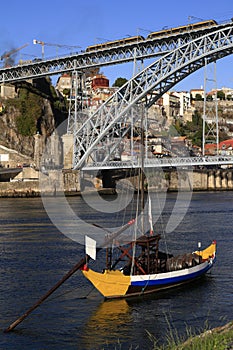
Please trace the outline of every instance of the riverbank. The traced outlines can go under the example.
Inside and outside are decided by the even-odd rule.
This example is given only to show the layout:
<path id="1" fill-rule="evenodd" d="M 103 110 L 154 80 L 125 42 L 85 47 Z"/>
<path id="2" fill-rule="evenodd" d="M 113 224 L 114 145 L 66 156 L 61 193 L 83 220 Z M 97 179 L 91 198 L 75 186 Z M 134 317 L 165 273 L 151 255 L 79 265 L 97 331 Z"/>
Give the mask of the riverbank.
<path id="1" fill-rule="evenodd" d="M 117 180 L 112 172 L 105 173 L 105 179 L 88 174 L 86 177 L 77 170 L 68 170 L 58 171 L 54 170 L 46 174 L 42 174 L 39 181 L 39 173 L 36 180 L 34 175 L 33 179 L 26 177 L 22 171 L 20 178 L 10 182 L 0 182 L 0 197 L 37 197 L 41 196 L 41 188 L 43 189 L 43 193 L 48 195 L 57 196 L 60 194 L 64 194 L 68 196 L 81 195 L 82 191 L 91 193 L 96 190 L 101 194 L 114 194 Z M 170 192 L 185 191 L 233 191 L 233 169 L 197 169 L 193 170 L 185 169 L 178 170 L 172 169 L 167 170 L 153 169 L 147 172 L 148 183 L 146 182 L 147 187 L 149 183 L 151 191 L 166 191 Z M 137 190 L 138 182 L 137 176 L 127 177 L 127 178 Z M 111 186 L 104 188 L 102 183 L 106 182 L 106 177 Z"/>
<path id="2" fill-rule="evenodd" d="M 212 329 L 207 330 L 197 335 L 192 336 L 188 334 L 189 336 L 187 340 L 183 342 L 181 340 L 177 339 L 177 335 L 171 334 L 168 335 L 168 345 L 165 347 L 157 347 L 155 343 L 153 349 L 156 350 L 207 350 L 211 349 L 224 350 L 233 350 L 233 321 L 232 321 L 223 326 Z"/>

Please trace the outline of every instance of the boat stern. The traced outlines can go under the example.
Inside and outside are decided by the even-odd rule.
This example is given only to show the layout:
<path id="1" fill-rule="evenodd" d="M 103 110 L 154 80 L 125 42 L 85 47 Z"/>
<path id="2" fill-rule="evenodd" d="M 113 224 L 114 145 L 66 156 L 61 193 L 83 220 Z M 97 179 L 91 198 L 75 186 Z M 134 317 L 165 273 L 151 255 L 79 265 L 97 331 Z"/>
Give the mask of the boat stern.
<path id="1" fill-rule="evenodd" d="M 215 240 L 207 247 L 207 248 L 201 251 L 202 250 L 193 252 L 200 257 L 201 257 L 203 262 L 205 261 L 209 261 L 210 259 L 215 260 L 216 256 L 216 252 L 217 248 L 216 246 L 217 244 Z"/>

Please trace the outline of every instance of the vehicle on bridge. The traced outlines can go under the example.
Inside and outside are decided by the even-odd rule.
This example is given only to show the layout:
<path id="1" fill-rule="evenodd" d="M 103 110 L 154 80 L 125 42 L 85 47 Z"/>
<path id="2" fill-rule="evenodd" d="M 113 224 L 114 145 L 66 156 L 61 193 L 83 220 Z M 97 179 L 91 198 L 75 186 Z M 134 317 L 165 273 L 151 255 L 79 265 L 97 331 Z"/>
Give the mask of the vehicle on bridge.
<path id="1" fill-rule="evenodd" d="M 181 26 L 172 28 L 168 28 L 158 31 L 150 33 L 147 37 L 147 39 L 155 39 L 160 38 L 166 36 L 177 34 L 185 33 L 191 31 L 209 28 L 213 26 L 218 24 L 215 20 L 211 19 L 212 20 L 208 20 L 194 23 Z"/>
<path id="2" fill-rule="evenodd" d="M 145 40 L 146 39 L 142 36 L 133 36 L 131 37 L 127 37 L 125 38 L 112 41 L 105 42 L 94 45 L 89 46 L 86 48 L 86 52 L 90 52 L 98 50 L 110 48 L 133 43 L 137 43 Z"/>
<path id="3" fill-rule="evenodd" d="M 177 34 L 185 33 L 191 31 L 204 29 L 209 28 L 213 26 L 218 24 L 215 20 L 211 19 L 212 20 L 207 20 L 181 26 L 165 29 L 158 31 L 150 33 L 146 38 L 141 35 L 136 36 L 128 37 L 121 39 L 110 41 L 105 42 L 89 46 L 86 48 L 86 52 L 89 52 L 116 47 L 123 45 L 129 44 L 133 44 L 148 40 L 160 38 L 166 36 Z"/>

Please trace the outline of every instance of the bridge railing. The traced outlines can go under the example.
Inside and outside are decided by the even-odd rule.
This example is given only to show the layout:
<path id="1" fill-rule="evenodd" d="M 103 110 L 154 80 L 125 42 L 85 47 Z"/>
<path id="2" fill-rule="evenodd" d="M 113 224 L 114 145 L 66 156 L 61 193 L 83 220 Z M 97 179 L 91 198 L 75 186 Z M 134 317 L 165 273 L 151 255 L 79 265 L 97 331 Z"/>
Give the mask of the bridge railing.
<path id="1" fill-rule="evenodd" d="M 201 166 L 220 165 L 218 166 L 225 165 L 233 165 L 233 156 L 198 156 L 196 157 L 177 157 L 155 158 L 149 158 L 145 159 L 144 164 L 144 168 L 161 167 L 176 167 Z M 116 161 L 98 162 L 87 164 L 81 169 L 83 170 L 119 169 L 122 168 L 140 168 L 142 164 L 140 158 L 133 157 L 133 159 L 125 161 Z"/>

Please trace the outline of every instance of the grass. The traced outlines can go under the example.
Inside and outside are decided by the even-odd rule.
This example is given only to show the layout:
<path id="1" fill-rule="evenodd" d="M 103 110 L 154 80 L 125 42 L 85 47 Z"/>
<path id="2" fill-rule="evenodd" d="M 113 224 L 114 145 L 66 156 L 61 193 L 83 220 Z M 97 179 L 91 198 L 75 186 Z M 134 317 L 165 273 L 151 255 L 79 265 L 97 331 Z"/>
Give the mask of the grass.
<path id="1" fill-rule="evenodd" d="M 167 345 L 158 346 L 156 341 L 151 334 L 148 333 L 149 338 L 153 343 L 151 350 L 216 350 L 233 350 L 233 321 L 224 326 L 220 327 L 210 330 L 206 330 L 198 335 L 193 335 L 190 329 L 185 330 L 187 334 L 186 336 L 186 340 L 178 336 L 177 330 L 175 332 L 170 329 L 167 338 Z"/>
<path id="2" fill-rule="evenodd" d="M 182 337 L 178 335 L 177 329 L 174 331 L 170 326 L 167 335 L 166 344 L 162 345 L 158 345 L 157 339 L 153 335 L 146 330 L 148 337 L 152 344 L 151 348 L 147 350 L 233 350 L 233 320 L 224 326 L 212 329 L 206 329 L 207 323 L 205 329 L 202 333 L 198 334 L 193 334 L 190 328 L 186 328 L 186 335 Z M 111 350 L 123 350 L 122 344 L 118 340 L 118 344 L 113 347 L 111 345 Z M 135 347 L 130 346 L 128 350 L 138 350 L 141 348 L 137 346 Z M 103 350 L 110 349 L 109 347 L 101 349 Z"/>

